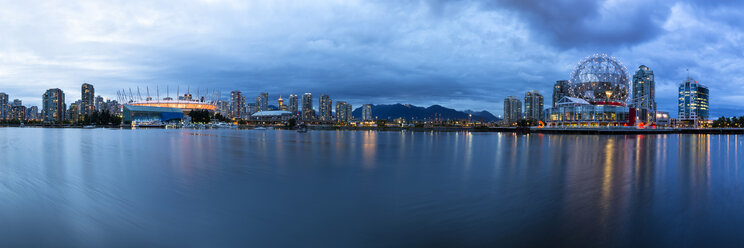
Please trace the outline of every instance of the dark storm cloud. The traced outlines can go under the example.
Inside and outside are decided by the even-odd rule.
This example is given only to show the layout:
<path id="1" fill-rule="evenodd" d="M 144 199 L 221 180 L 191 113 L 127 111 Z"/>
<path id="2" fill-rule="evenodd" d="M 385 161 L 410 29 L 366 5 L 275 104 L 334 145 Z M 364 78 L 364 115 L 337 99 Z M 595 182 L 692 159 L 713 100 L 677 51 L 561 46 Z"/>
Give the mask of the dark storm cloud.
<path id="1" fill-rule="evenodd" d="M 675 113 L 676 86 L 686 75 L 686 71 L 712 88 L 712 113 L 730 115 L 744 96 L 744 37 L 741 5 L 738 1 L 694 2 L 655 1 L 534 1 L 418 0 L 390 2 L 357 0 L 335 1 L 246 1 L 212 0 L 207 1 L 184 1 L 176 6 L 167 1 L 108 3 L 92 1 L 9 2 L 0 9 L 0 33 L 12 38 L 0 39 L 0 89 L 31 104 L 38 104 L 44 88 L 59 87 L 68 92 L 68 102 L 78 99 L 81 82 L 92 82 L 103 97 L 114 97 L 117 89 L 141 87 L 180 88 L 220 90 L 224 98 L 230 90 L 241 90 L 248 96 L 267 91 L 272 99 L 289 94 L 329 94 L 333 99 L 350 101 L 357 106 L 364 103 L 409 103 L 421 105 L 439 104 L 460 109 L 485 109 L 500 115 L 504 97 L 511 95 L 522 97 L 527 90 L 536 89 L 544 94 L 549 105 L 553 81 L 566 79 L 577 61 L 596 52 L 607 53 L 621 59 L 631 73 L 643 63 L 656 71 L 659 108 Z"/>

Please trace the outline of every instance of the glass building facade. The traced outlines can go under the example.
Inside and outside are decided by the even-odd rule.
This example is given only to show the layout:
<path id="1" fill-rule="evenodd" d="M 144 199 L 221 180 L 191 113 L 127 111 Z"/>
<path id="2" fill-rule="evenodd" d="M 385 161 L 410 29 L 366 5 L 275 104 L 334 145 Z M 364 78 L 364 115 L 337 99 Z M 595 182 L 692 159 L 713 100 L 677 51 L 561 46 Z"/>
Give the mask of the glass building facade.
<path id="1" fill-rule="evenodd" d="M 634 125 L 634 111 L 626 106 L 618 105 L 593 105 L 583 100 L 569 97 L 566 97 L 557 103 L 557 107 L 551 108 L 547 110 L 547 122 L 552 126 L 623 126 Z"/>
<path id="2" fill-rule="evenodd" d="M 707 120 L 709 117 L 709 90 L 707 87 L 688 77 L 679 85 L 678 106 L 678 119 L 681 121 L 692 121 Z"/>

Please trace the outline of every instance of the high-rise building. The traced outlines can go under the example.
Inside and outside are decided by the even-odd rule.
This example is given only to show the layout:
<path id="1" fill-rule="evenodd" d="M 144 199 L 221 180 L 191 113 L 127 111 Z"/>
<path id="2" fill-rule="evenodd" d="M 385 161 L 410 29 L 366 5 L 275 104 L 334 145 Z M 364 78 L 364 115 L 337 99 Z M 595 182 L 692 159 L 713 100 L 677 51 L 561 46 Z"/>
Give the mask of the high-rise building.
<path id="1" fill-rule="evenodd" d="M 99 95 L 95 99 L 95 104 L 94 102 L 95 107 L 95 111 L 102 111 L 107 109 L 107 105 L 106 107 L 107 102 L 103 100 L 105 99 Z"/>
<path id="2" fill-rule="evenodd" d="M 229 112 L 228 118 L 237 119 L 241 118 L 241 114 L 243 111 L 243 99 L 242 94 L 240 91 L 236 90 L 231 92 L 231 94 Z"/>
<path id="3" fill-rule="evenodd" d="M 364 104 L 362 107 L 362 120 L 365 121 L 371 121 L 373 120 L 372 105 L 370 104 Z"/>
<path id="4" fill-rule="evenodd" d="M 9 99 L 8 94 L 4 93 L 0 93 L 0 120 L 9 119 L 10 115 L 9 104 Z"/>
<path id="5" fill-rule="evenodd" d="M 66 111 L 67 115 L 66 119 L 75 122 L 81 121 L 83 120 L 83 116 L 81 106 L 82 106 L 82 102 L 83 101 L 79 100 L 74 102 L 70 105 L 68 110 Z"/>
<path id="6" fill-rule="evenodd" d="M 289 99 L 288 98 L 289 103 L 288 108 L 289 112 L 291 112 L 295 114 L 298 114 L 299 109 L 298 106 L 298 96 L 294 94 L 290 94 Z"/>
<path id="7" fill-rule="evenodd" d="M 39 119 L 39 115 L 38 111 L 39 111 L 37 106 L 32 106 L 28 108 L 27 109 L 26 119 L 29 120 L 37 120 Z"/>
<path id="8" fill-rule="evenodd" d="M 510 125 L 515 122 L 522 118 L 522 105 L 521 101 L 514 96 L 508 96 L 504 101 L 504 121 Z"/>
<path id="9" fill-rule="evenodd" d="M 695 123 L 702 120 L 707 120 L 709 116 L 709 89 L 705 86 L 701 84 L 689 77 L 688 77 L 679 85 L 678 112 L 678 121 L 691 121 Z"/>
<path id="10" fill-rule="evenodd" d="M 258 95 L 256 99 L 256 106 L 258 107 L 258 111 L 268 111 L 268 93 L 264 92 Z"/>
<path id="11" fill-rule="evenodd" d="M 10 106 L 13 107 L 20 106 L 24 105 L 22 103 L 22 100 L 18 99 L 14 99 Z"/>
<path id="12" fill-rule="evenodd" d="M 310 93 L 306 93 L 303 95 L 302 106 L 302 119 L 306 120 L 310 120 L 314 119 L 315 114 L 313 108 L 312 98 L 312 94 Z"/>
<path id="13" fill-rule="evenodd" d="M 531 119 L 539 121 L 543 121 L 544 97 L 540 93 L 535 90 L 525 92 L 524 103 L 524 118 Z"/>
<path id="14" fill-rule="evenodd" d="M 331 99 L 328 95 L 324 94 L 322 94 L 319 98 L 319 119 L 323 121 L 330 121 L 333 119 L 332 112 L 332 108 L 333 108 Z"/>
<path id="15" fill-rule="evenodd" d="M 65 97 L 63 91 L 60 89 L 56 88 L 47 90 L 43 97 L 43 101 L 42 114 L 44 122 L 61 122 L 65 120 L 65 111 L 66 107 L 65 102 Z"/>
<path id="16" fill-rule="evenodd" d="M 84 83 L 81 88 L 81 102 L 79 107 L 80 111 L 80 115 L 88 116 L 92 114 L 95 110 L 95 93 L 93 85 Z"/>
<path id="17" fill-rule="evenodd" d="M 21 105 L 15 105 L 11 107 L 11 117 L 10 119 L 23 121 L 26 120 L 26 107 Z"/>
<path id="18" fill-rule="evenodd" d="M 336 104 L 336 120 L 339 122 L 347 122 L 351 121 L 351 115 L 352 117 L 351 109 L 351 105 L 344 101 L 337 101 Z"/>
<path id="19" fill-rule="evenodd" d="M 634 75 L 632 83 L 632 107 L 636 109 L 637 121 L 645 123 L 651 123 L 656 121 L 655 83 L 654 74 L 647 66 L 641 65 Z"/>
<path id="20" fill-rule="evenodd" d="M 560 100 L 564 97 L 569 96 L 569 81 L 565 80 L 558 80 L 554 85 L 552 99 L 552 106 L 555 107 L 559 100 Z"/>

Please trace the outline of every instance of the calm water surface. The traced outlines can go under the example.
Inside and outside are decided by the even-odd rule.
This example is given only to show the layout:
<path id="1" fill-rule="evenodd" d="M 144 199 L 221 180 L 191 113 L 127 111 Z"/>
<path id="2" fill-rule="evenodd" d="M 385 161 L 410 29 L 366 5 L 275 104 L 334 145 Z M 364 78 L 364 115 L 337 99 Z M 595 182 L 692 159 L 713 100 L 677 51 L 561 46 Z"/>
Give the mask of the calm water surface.
<path id="1" fill-rule="evenodd" d="M 545 246 L 586 245 L 699 247 L 704 246 L 744 246 L 744 135 L 663 135 L 615 136 L 470 133 L 356 132 L 316 131 L 302 134 L 291 131 L 203 130 L 141 130 L 0 128 L 0 247 L 17 246 L 127 247 L 150 246 L 206 247 L 296 247 Z"/>

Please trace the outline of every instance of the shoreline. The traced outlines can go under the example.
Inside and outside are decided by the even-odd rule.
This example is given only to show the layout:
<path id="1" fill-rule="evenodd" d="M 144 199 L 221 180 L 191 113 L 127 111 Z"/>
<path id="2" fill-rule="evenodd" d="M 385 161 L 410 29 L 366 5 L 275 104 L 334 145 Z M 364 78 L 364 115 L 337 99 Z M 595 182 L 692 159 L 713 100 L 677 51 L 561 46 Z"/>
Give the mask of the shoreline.
<path id="1" fill-rule="evenodd" d="M 542 128 L 536 127 L 523 128 L 509 127 L 478 127 L 474 128 L 470 127 L 360 127 L 338 126 L 308 126 L 308 130 L 325 131 L 371 131 L 394 132 L 406 131 L 415 132 L 492 132 L 515 133 L 526 134 L 526 133 L 549 134 L 575 134 L 598 135 L 658 134 L 744 134 L 744 128 L 650 128 L 646 129 L 638 128 L 551 128 L 544 127 Z M 26 126 L 2 124 L 0 128 L 10 127 L 21 128 L 73 128 L 84 129 L 83 125 L 28 125 Z M 96 126 L 95 129 L 102 128 L 129 129 L 163 129 L 166 127 L 142 127 L 134 128 L 126 126 L 116 125 L 104 125 L 102 126 Z M 251 130 L 259 126 L 239 126 L 237 130 Z M 273 127 L 277 130 L 294 130 L 293 128 L 281 127 Z M 183 129 L 192 129 L 190 128 L 180 128 Z"/>

